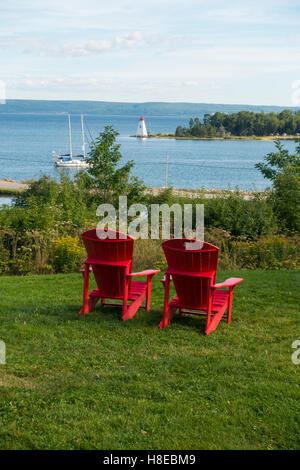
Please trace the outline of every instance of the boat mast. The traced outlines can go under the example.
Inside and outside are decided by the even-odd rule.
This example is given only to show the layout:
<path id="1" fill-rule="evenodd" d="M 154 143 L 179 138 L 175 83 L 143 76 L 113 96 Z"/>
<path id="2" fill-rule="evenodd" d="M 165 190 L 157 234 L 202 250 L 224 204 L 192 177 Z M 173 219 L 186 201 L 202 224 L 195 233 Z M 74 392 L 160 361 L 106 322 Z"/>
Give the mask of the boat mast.
<path id="1" fill-rule="evenodd" d="M 71 159 L 73 155 L 72 154 L 72 142 L 71 127 L 71 123 L 70 114 L 68 114 L 68 118 L 69 132 L 69 147 L 70 153 L 70 157 Z"/>
<path id="2" fill-rule="evenodd" d="M 85 161 L 86 158 L 86 151 L 85 140 L 84 127 L 83 114 L 81 114 L 81 121 L 82 137 L 82 143 L 83 157 Z"/>

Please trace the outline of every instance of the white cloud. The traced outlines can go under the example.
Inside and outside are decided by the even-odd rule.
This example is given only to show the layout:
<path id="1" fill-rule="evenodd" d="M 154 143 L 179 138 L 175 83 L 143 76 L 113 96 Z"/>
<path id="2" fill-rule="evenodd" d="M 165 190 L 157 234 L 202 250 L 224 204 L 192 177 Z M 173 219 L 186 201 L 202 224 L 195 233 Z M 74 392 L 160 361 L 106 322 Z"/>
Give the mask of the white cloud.
<path id="1" fill-rule="evenodd" d="M 1 62 L 0 79 L 7 81 L 9 97 L 78 99 L 143 100 L 178 100 L 230 102 L 239 99 L 245 102 L 258 102 L 275 101 L 290 92 L 290 83 L 299 78 L 300 67 L 299 0 L 228 0 L 224 3 L 219 0 L 151 0 L 115 0 L 111 2 L 103 0 L 62 0 L 0 0 L 1 29 L 0 34 L 0 56 Z"/>
<path id="2" fill-rule="evenodd" d="M 49 56 L 65 56 L 63 57 L 72 56 L 88 56 L 97 55 L 109 50 L 120 49 L 128 49 L 140 46 L 143 42 L 144 46 L 148 41 L 143 36 L 141 32 L 138 31 L 121 36 L 117 36 L 112 39 L 93 39 L 83 42 L 76 42 L 60 44 L 48 44 L 47 40 L 33 41 L 28 41 L 28 44 L 22 52 L 29 53 L 36 53 Z M 149 42 L 151 42 L 151 37 L 149 37 Z"/>
<path id="3" fill-rule="evenodd" d="M 68 56 L 86 56 L 98 54 L 113 48 L 113 42 L 106 40 L 101 40 L 97 41 L 96 40 L 92 40 L 81 44 L 80 43 L 74 44 L 65 44 L 62 46 L 53 47 L 43 52 L 49 55 L 50 54 Z"/>
<path id="4" fill-rule="evenodd" d="M 135 32 L 131 34 L 129 34 L 124 37 L 117 36 L 115 39 L 115 44 L 119 46 L 122 46 L 130 48 L 141 42 L 143 38 L 142 39 L 142 34 L 139 32 Z"/>

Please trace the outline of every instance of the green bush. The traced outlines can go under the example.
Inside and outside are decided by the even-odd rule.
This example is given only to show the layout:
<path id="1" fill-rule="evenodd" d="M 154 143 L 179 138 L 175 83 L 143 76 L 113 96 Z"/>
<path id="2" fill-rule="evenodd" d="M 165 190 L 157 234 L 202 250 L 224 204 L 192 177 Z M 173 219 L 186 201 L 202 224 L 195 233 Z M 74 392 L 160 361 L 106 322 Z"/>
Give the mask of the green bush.
<path id="1" fill-rule="evenodd" d="M 235 241 L 226 231 L 219 229 L 214 229 L 205 233 L 205 240 L 219 247 L 219 263 L 218 265 L 220 270 L 248 269 L 295 269 L 300 267 L 300 236 L 286 237 L 277 235 L 273 236 L 265 236 L 253 241 Z M 162 240 L 152 240 L 138 240 L 135 242 L 134 255 L 134 270 L 141 270 L 153 267 L 163 271 L 167 265 L 161 245 Z"/>
<path id="2" fill-rule="evenodd" d="M 298 171 L 287 169 L 274 181 L 274 194 L 273 198 L 274 202 L 274 211 L 277 216 L 282 229 L 288 230 L 292 232 L 300 232 L 300 171 Z"/>
<path id="3" fill-rule="evenodd" d="M 55 272 L 50 260 L 53 249 L 53 240 L 55 235 L 53 231 L 27 231 L 20 234 L 13 229 L 0 229 L 0 274 L 21 274 L 36 273 L 41 274 Z"/>
<path id="4" fill-rule="evenodd" d="M 63 273 L 78 271 L 82 265 L 84 261 L 85 257 L 85 251 L 82 246 L 79 242 L 79 237 L 75 236 L 76 237 L 66 236 L 62 236 L 56 239 L 54 243 L 53 264 L 56 272 L 65 272 Z"/>
<path id="5" fill-rule="evenodd" d="M 204 202 L 205 208 L 205 227 L 209 229 L 213 227 L 220 228 L 229 233 L 233 238 L 241 240 L 254 240 L 263 235 L 270 234 L 274 225 L 274 216 L 272 211 L 272 207 L 265 195 L 258 193 L 254 193 L 250 199 L 245 199 L 244 194 L 237 191 L 226 195 L 222 194 L 214 198 L 205 200 Z"/>
<path id="6" fill-rule="evenodd" d="M 292 269 L 300 267 L 300 237 L 293 237 L 273 236 L 271 237 L 263 237 L 258 240 L 253 242 L 233 241 L 229 243 L 230 263 L 222 268 L 230 269 L 234 268 L 241 269 L 280 269 L 285 268 Z"/>
<path id="7" fill-rule="evenodd" d="M 263 235 L 267 235 L 271 233 L 276 225 L 276 219 L 273 212 L 273 203 L 267 198 L 265 193 L 253 192 L 250 196 L 246 194 L 247 200 L 244 192 L 237 191 L 220 191 L 213 194 L 211 198 L 205 197 L 203 190 L 194 193 L 190 196 L 178 196 L 174 194 L 170 188 L 166 190 L 161 191 L 156 195 L 149 194 L 146 203 L 148 207 L 152 204 L 180 204 L 183 208 L 185 204 L 193 204 L 193 227 L 195 230 L 196 216 L 196 204 L 204 204 L 204 220 L 205 230 L 211 230 L 215 228 L 228 232 L 233 238 L 241 240 L 254 240 Z"/>
<path id="8" fill-rule="evenodd" d="M 270 199 L 274 203 L 273 211 L 277 218 L 279 227 L 283 231 L 296 232 L 300 233 L 300 144 L 298 140 L 295 141 L 297 144 L 294 154 L 290 154 L 283 146 L 278 139 L 275 144 L 277 151 L 269 153 L 264 159 L 264 163 L 259 163 L 255 165 L 267 179 L 271 181 L 273 185 L 273 193 Z"/>

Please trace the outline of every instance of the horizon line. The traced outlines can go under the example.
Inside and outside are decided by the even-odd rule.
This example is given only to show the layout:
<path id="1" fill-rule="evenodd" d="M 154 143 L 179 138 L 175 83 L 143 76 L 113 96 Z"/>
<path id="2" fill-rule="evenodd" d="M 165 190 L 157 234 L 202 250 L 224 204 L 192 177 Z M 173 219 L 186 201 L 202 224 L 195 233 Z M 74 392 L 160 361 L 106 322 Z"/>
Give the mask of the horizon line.
<path id="1" fill-rule="evenodd" d="M 208 102 L 184 101 L 107 101 L 103 100 L 81 99 L 65 99 L 31 98 L 8 98 L 4 101 L 8 102 L 11 101 L 31 101 L 64 102 L 83 102 L 87 103 L 91 102 L 98 103 L 124 104 L 176 104 L 181 104 L 185 105 L 189 104 L 202 105 L 213 105 L 236 106 L 253 106 L 260 107 L 258 106 L 269 107 L 284 107 L 291 108 L 300 109 L 300 106 L 291 105 L 267 104 L 232 103 Z M 5 103 L 2 104 L 5 105 Z"/>

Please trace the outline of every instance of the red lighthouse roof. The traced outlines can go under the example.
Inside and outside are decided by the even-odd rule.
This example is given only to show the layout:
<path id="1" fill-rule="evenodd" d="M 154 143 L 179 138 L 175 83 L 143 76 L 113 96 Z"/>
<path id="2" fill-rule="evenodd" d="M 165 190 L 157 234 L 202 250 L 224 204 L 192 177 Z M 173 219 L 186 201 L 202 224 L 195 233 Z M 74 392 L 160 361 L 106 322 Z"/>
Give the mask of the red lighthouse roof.
<path id="1" fill-rule="evenodd" d="M 141 115 L 140 121 L 144 121 L 144 117 L 142 116 Z"/>

